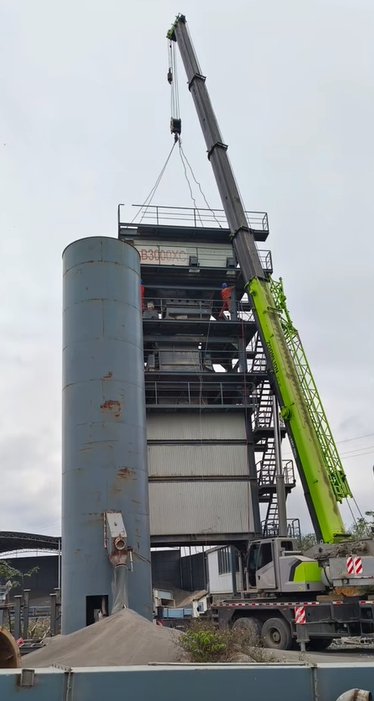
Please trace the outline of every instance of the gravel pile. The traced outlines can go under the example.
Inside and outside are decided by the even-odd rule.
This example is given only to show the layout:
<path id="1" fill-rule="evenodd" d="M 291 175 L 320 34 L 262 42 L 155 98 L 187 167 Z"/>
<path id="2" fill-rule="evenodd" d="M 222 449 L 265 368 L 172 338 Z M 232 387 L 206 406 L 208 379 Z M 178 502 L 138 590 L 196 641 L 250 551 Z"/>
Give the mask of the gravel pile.
<path id="1" fill-rule="evenodd" d="M 58 636 L 54 638 L 44 647 L 25 656 L 22 661 L 24 667 L 48 667 L 54 664 L 60 664 L 71 667 L 145 665 L 152 663 L 167 663 L 180 661 L 182 657 L 181 651 L 177 643 L 179 632 L 174 630 L 155 625 L 131 610 L 125 609 L 120 612 L 67 636 Z"/>

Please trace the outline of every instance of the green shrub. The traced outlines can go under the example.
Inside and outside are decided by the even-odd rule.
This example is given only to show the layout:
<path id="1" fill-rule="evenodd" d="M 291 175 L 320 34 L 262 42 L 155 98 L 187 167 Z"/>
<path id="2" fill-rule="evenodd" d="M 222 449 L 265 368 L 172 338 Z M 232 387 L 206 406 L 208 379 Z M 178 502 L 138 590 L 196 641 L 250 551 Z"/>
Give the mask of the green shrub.
<path id="1" fill-rule="evenodd" d="M 197 663 L 212 663 L 245 662 L 255 661 L 268 663 L 275 660 L 269 651 L 255 645 L 253 641 L 245 630 L 225 628 L 219 629 L 211 620 L 201 619 L 194 619 L 190 624 L 188 630 L 178 638 L 177 644 L 188 656 L 190 662 Z"/>
<path id="2" fill-rule="evenodd" d="M 227 644 L 224 635 L 215 630 L 210 630 L 203 626 L 196 627 L 191 628 L 179 638 L 179 644 L 189 655 L 192 662 L 215 662 L 221 659 L 225 654 L 227 650 Z"/>

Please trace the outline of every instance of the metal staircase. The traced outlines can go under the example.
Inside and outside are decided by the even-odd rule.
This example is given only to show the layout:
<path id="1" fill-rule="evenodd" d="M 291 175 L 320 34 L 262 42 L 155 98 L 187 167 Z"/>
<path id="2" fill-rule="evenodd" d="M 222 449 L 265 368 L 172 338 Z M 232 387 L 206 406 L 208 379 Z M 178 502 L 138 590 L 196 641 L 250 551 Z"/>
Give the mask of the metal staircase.
<path id="1" fill-rule="evenodd" d="M 253 432 L 256 443 L 256 452 L 262 452 L 261 460 L 257 464 L 258 481 L 260 502 L 267 504 L 266 516 L 263 525 L 263 536 L 274 537 L 279 534 L 279 527 L 278 508 L 276 490 L 276 468 L 273 405 L 273 395 L 268 378 L 263 380 L 263 374 L 268 369 L 260 338 L 258 333 L 255 342 L 255 352 L 252 367 L 252 371 L 259 374 L 261 378 L 256 388 L 256 398 L 254 411 L 252 417 L 252 424 Z M 284 471 L 286 495 L 288 495 L 296 483 L 292 461 L 285 461 L 284 466 Z M 283 438 L 286 432 L 283 424 L 281 424 L 281 434 Z"/>

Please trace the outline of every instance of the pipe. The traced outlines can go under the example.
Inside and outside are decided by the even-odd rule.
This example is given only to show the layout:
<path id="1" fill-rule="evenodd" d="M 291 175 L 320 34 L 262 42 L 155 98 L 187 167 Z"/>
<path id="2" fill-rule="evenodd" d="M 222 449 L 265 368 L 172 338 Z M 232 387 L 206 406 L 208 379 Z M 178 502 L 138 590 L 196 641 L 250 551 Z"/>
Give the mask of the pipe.
<path id="1" fill-rule="evenodd" d="M 338 697 L 337 701 L 373 701 L 372 695 L 370 691 L 358 689 L 356 688 L 345 692 Z"/>

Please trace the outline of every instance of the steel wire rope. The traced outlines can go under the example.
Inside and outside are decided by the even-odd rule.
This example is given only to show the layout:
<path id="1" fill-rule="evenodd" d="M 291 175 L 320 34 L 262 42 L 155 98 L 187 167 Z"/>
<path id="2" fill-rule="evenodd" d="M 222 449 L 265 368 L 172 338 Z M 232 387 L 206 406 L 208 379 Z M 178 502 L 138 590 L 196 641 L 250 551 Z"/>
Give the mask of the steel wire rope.
<path id="1" fill-rule="evenodd" d="M 347 497 L 346 499 L 346 503 L 351 514 L 351 516 L 355 525 L 357 525 L 357 520 L 353 511 L 350 503 Z"/>
<path id="2" fill-rule="evenodd" d="M 353 496 L 352 495 L 352 499 L 361 518 L 364 519 L 363 514 L 359 506 L 355 497 Z"/>
<path id="3" fill-rule="evenodd" d="M 194 199 L 193 191 L 188 175 L 186 165 L 181 148 L 181 143 L 180 139 L 178 140 L 179 146 L 179 152 L 184 172 L 185 178 L 187 182 L 190 193 L 190 196 L 193 203 L 202 228 L 204 227 L 199 210 L 197 206 L 197 203 L 195 197 Z"/>
<path id="4" fill-rule="evenodd" d="M 176 59 L 173 42 L 169 41 L 168 46 L 169 67 L 168 78 L 171 87 L 170 98 L 170 108 L 171 122 L 175 119 L 180 119 L 179 97 L 178 84 L 177 66 Z"/>
<path id="5" fill-rule="evenodd" d="M 196 178 L 193 170 L 186 156 L 182 145 L 181 140 L 179 140 L 180 152 L 181 152 L 190 171 L 193 179 L 198 187 L 206 205 L 208 209 L 211 213 L 218 226 L 222 228 L 221 224 L 217 218 L 215 212 L 210 206 L 208 201 L 203 191 L 200 182 Z"/>
<path id="6" fill-rule="evenodd" d="M 155 184 L 145 200 L 143 204 L 136 213 L 131 223 L 132 224 L 135 220 L 141 211 L 144 210 L 141 218 L 139 223 L 141 223 L 150 205 L 152 199 L 157 190 L 171 157 L 176 144 L 175 141 L 172 147 L 157 179 L 156 180 Z"/>
<path id="7" fill-rule="evenodd" d="M 179 98 L 178 79 L 177 64 L 176 53 L 174 49 L 174 44 L 173 42 L 171 47 L 172 63 L 173 78 L 172 87 L 172 91 L 174 94 L 174 106 L 175 114 L 172 114 L 172 118 L 173 117 L 180 119 L 180 107 Z"/>

